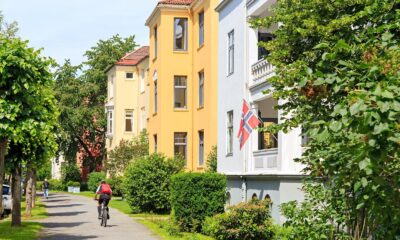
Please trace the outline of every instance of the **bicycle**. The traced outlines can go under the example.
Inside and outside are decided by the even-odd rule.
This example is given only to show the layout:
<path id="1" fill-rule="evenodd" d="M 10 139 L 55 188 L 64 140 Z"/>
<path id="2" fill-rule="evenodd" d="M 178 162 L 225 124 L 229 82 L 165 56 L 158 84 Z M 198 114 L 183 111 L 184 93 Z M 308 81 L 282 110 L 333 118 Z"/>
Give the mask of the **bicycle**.
<path id="1" fill-rule="evenodd" d="M 106 227 L 107 225 L 108 214 L 109 214 L 108 206 L 105 206 L 105 201 L 102 201 L 101 205 L 100 220 L 101 220 L 100 222 L 100 226 L 102 226 Z M 96 199 L 95 199 L 96 201 L 98 200 Z"/>

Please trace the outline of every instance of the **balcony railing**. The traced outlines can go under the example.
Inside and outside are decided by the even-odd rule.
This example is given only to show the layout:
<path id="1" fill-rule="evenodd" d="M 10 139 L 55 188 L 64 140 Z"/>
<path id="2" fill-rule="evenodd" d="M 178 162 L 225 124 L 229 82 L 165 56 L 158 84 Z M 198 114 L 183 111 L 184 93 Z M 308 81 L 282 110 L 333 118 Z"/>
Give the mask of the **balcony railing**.
<path id="1" fill-rule="evenodd" d="M 276 170 L 278 169 L 278 150 L 279 149 L 276 148 L 272 149 L 267 149 L 255 151 L 253 151 L 253 162 L 252 171 L 257 172 L 261 171 Z"/>
<path id="2" fill-rule="evenodd" d="M 260 60 L 251 66 L 251 73 L 252 77 L 251 81 L 250 86 L 253 86 L 263 82 L 267 80 L 266 79 L 274 75 L 274 67 L 268 62 L 264 59 L 262 59 Z"/>

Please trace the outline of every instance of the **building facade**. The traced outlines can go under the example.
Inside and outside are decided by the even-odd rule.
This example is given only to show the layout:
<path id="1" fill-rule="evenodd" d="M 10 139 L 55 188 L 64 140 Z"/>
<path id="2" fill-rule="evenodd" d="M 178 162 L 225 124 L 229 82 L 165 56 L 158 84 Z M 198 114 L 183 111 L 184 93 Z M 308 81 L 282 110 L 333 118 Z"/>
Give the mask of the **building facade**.
<path id="1" fill-rule="evenodd" d="M 279 209 L 279 204 L 293 200 L 302 200 L 304 196 L 301 190 L 301 180 L 305 177 L 301 174 L 302 166 L 294 162 L 295 158 L 300 157 L 302 153 L 302 144 L 301 129 L 296 129 L 286 134 L 279 132 L 278 134 L 262 133 L 254 130 L 243 148 L 239 150 L 239 142 L 236 136 L 240 123 L 243 99 L 250 103 L 252 110 L 263 121 L 262 126 L 267 126 L 274 123 L 279 123 L 280 112 L 273 108 L 280 102 L 262 92 L 272 88 L 267 79 L 274 75 L 273 66 L 264 58 L 269 54 L 265 49 L 258 47 L 258 42 L 272 40 L 274 28 L 268 29 L 252 29 L 249 25 L 248 20 L 255 17 L 264 17 L 271 14 L 270 9 L 276 2 L 276 0 L 222 0 L 215 10 L 219 13 L 219 39 L 218 54 L 219 58 L 218 89 L 218 172 L 226 174 L 228 178 L 227 204 L 232 205 L 255 198 L 260 199 L 270 198 L 273 202 L 272 209 L 272 216 L 278 223 L 283 221 Z"/>
<path id="2" fill-rule="evenodd" d="M 203 171 L 205 167 L 206 156 L 217 142 L 217 63 L 218 14 L 214 10 L 218 0 L 161 0 L 156 6 L 146 23 L 150 31 L 149 90 L 149 124 L 148 128 L 150 144 L 150 152 L 161 152 L 170 157 L 180 154 L 185 158 L 187 170 Z"/>
<path id="3" fill-rule="evenodd" d="M 118 146 L 121 140 L 131 140 L 133 137 L 138 136 L 143 129 L 147 128 L 148 104 L 148 84 L 149 46 L 144 46 L 127 54 L 112 66 L 106 70 L 108 79 L 108 91 L 106 104 L 105 106 L 107 114 L 107 135 L 106 146 L 108 152 Z"/>

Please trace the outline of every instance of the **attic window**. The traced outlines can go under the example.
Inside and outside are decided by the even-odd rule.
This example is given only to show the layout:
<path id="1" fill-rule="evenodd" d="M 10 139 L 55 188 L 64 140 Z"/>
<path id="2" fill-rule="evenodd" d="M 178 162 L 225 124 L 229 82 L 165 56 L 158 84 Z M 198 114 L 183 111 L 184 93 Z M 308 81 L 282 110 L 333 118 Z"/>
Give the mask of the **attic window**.
<path id="1" fill-rule="evenodd" d="M 126 79 L 133 79 L 133 73 L 131 72 L 127 72 L 126 75 Z"/>

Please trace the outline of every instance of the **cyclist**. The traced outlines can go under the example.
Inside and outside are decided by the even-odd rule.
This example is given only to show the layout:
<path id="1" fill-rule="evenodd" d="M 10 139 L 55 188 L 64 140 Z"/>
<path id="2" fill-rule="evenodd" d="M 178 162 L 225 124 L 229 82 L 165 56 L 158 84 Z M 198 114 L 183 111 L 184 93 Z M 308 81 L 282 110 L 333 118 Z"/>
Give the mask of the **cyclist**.
<path id="1" fill-rule="evenodd" d="M 108 211 L 108 204 L 111 199 L 112 195 L 112 191 L 109 184 L 107 184 L 105 180 L 102 180 L 96 191 L 95 198 L 93 199 L 97 200 L 97 195 L 101 195 L 100 196 L 98 199 L 98 218 L 101 219 L 101 215 L 100 217 L 101 211 L 101 205 L 104 200 L 104 204 Z M 107 213 L 107 218 L 109 218 L 109 216 Z"/>

